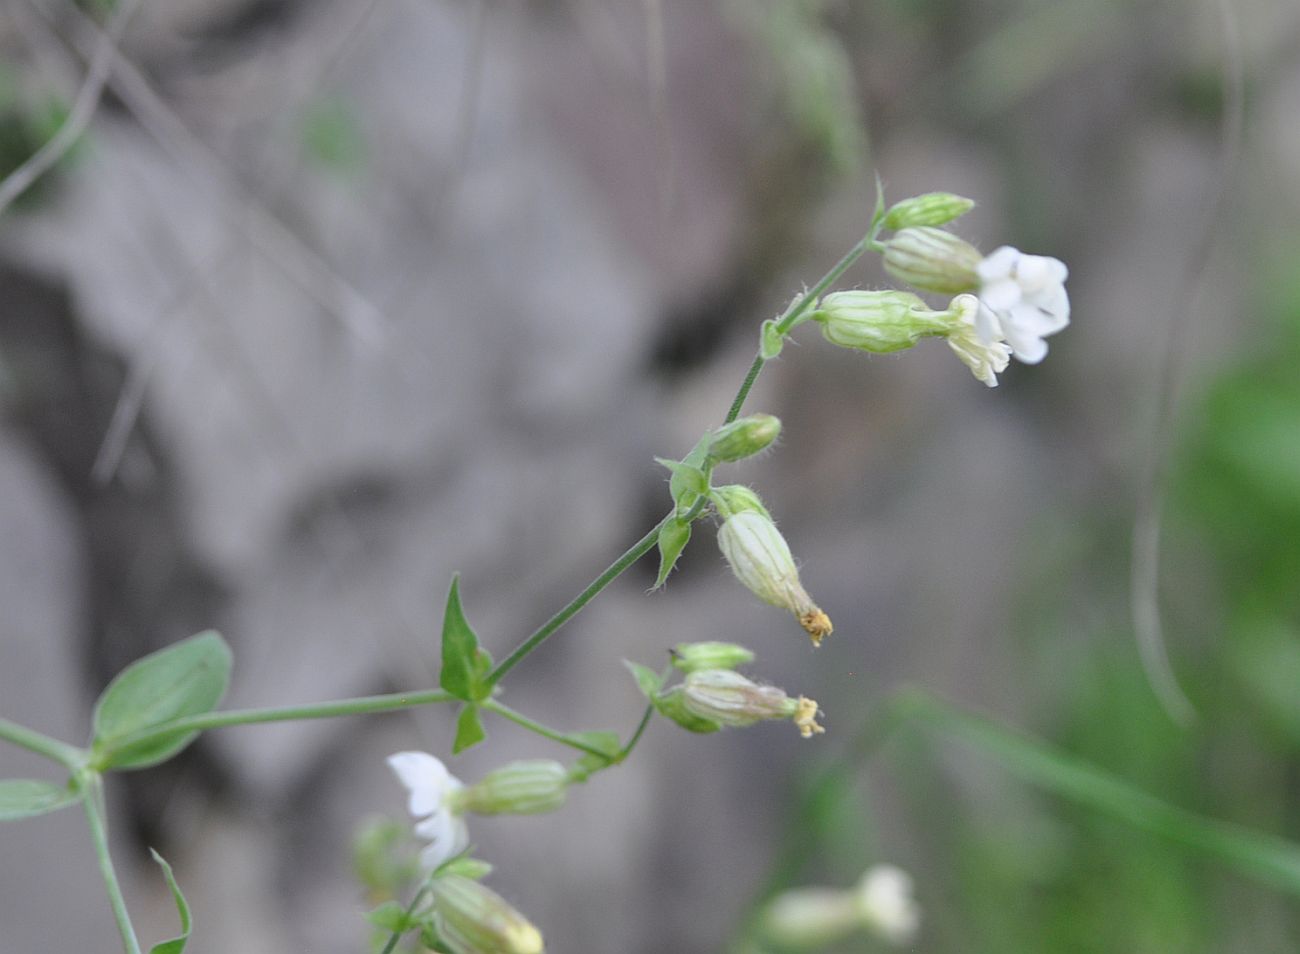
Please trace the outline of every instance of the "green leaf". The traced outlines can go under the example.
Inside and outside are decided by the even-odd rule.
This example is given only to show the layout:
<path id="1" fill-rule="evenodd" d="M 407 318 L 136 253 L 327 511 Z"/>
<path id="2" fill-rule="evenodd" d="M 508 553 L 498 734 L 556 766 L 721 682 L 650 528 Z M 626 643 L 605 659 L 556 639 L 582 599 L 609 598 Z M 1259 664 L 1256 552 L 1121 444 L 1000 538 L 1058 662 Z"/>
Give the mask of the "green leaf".
<path id="1" fill-rule="evenodd" d="M 455 739 L 452 750 L 453 754 L 458 754 L 486 739 L 486 732 L 482 724 L 477 705 L 469 704 L 461 709 L 457 719 Z"/>
<path id="2" fill-rule="evenodd" d="M 80 798 L 77 794 L 65 787 L 39 780 L 17 779 L 0 780 L 0 821 L 14 820 L 42 815 L 74 803 Z"/>
<path id="3" fill-rule="evenodd" d="M 490 694 L 490 687 L 484 683 L 484 678 L 491 669 L 492 661 L 490 655 L 479 647 L 478 637 L 465 619 L 458 591 L 458 575 L 454 575 L 445 610 L 441 644 L 442 664 L 440 683 L 442 688 L 457 698 L 470 702 L 480 700 Z"/>
<path id="4" fill-rule="evenodd" d="M 663 677 L 648 667 L 630 661 L 624 660 L 624 664 L 632 674 L 642 694 L 649 700 L 653 701 L 663 684 Z"/>
<path id="5" fill-rule="evenodd" d="M 674 516 L 664 524 L 658 536 L 658 545 L 660 556 L 659 571 L 653 589 L 662 587 L 690 539 L 691 533 L 691 524 Z"/>
<path id="6" fill-rule="evenodd" d="M 585 753 L 577 759 L 570 771 L 570 779 L 575 782 L 584 782 L 593 774 L 616 764 L 622 749 L 621 740 L 617 733 L 606 731 L 588 731 L 570 734 L 569 738 L 579 741 L 593 748 L 599 749 L 603 754 L 598 755 L 591 752 Z"/>
<path id="7" fill-rule="evenodd" d="M 191 913 L 187 902 L 176 881 L 170 865 L 159 853 L 150 848 L 153 859 L 160 865 L 178 911 L 182 933 L 176 938 L 158 943 L 151 948 L 150 954 L 182 954 L 192 931 Z"/>
<path id="8" fill-rule="evenodd" d="M 784 335 L 780 332 L 777 320 L 769 319 L 763 322 L 761 328 L 760 355 L 765 361 L 774 359 L 780 355 L 784 346 Z"/>
<path id="9" fill-rule="evenodd" d="M 408 914 L 404 907 L 396 901 L 390 899 L 365 915 L 366 920 L 383 930 L 398 934 L 403 933 L 415 926 L 415 922 Z"/>
<path id="10" fill-rule="evenodd" d="M 199 733 L 182 731 L 134 744 L 122 745 L 130 736 L 164 726 L 171 721 L 212 711 L 220 702 L 228 686 L 232 661 L 230 649 L 219 634 L 210 630 L 151 654 L 130 665 L 115 677 L 99 698 L 94 712 L 94 762 L 102 769 L 141 768 L 167 760 L 188 745 Z"/>

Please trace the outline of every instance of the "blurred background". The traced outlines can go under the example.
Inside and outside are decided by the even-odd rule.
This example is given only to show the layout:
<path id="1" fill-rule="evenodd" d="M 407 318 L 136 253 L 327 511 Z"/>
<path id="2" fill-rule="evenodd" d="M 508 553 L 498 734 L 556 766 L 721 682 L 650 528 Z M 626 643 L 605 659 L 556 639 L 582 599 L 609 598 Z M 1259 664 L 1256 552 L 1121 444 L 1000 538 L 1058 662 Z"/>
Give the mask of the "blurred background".
<path id="1" fill-rule="evenodd" d="M 0 219 L 0 715 L 81 745 L 96 693 L 129 660 L 205 628 L 219 628 L 236 652 L 231 707 L 284 704 L 434 685 L 442 601 L 455 570 L 470 620 L 498 659 L 659 518 L 669 501 L 654 455 L 679 456 L 722 417 L 756 349 L 759 326 L 862 236 L 880 174 L 890 200 L 945 189 L 979 201 L 956 229 L 987 252 L 1004 243 L 1067 261 L 1074 320 L 1039 367 L 1016 365 L 989 391 L 938 342 L 876 358 L 829 347 L 808 327 L 765 372 L 747 407 L 785 421 L 781 447 L 722 476 L 762 492 L 837 631 L 817 653 L 787 615 L 763 605 L 734 582 L 703 524 L 665 592 L 647 595 L 655 567 L 643 562 L 507 679 L 504 701 L 561 729 L 633 729 L 643 704 L 620 660 L 660 666 L 674 643 L 707 638 L 743 641 L 759 654 L 753 674 L 821 702 L 828 734 L 808 743 L 782 724 L 696 737 L 658 721 L 630 762 L 579 787 L 559 814 L 472 825 L 495 887 L 541 926 L 552 952 L 725 952 L 759 892 L 783 883 L 847 885 L 880 860 L 911 870 L 925 917 L 916 952 L 1285 952 L 1300 945 L 1296 903 L 1234 872 L 1025 785 L 979 752 L 922 732 L 867 759 L 849 743 L 880 702 L 906 683 L 999 717 L 1184 808 L 1300 839 L 1300 8 L 1288 0 L 879 0 L 533 0 L 7 0 L 0 8 L 0 175 L 13 170 L 66 120 L 97 48 L 108 72 L 103 98 L 72 150 Z M 197 913 L 193 952 L 365 951 L 368 935 L 349 845 L 363 817 L 405 809 L 383 758 L 403 747 L 449 753 L 453 712 L 444 707 L 385 717 L 216 730 L 169 765 L 120 777 L 110 791 L 116 850 L 143 936 L 171 936 L 175 914 L 146 847 L 168 856 Z M 114 931 L 83 824 L 69 812 L 0 828 L 0 952 L 112 950 Z M 1172 667 L 1198 714 L 1185 729 L 1164 713 L 1144 673 L 1130 616 L 1130 545 L 1141 506 L 1163 513 L 1159 602 Z M 568 756 L 498 720 L 487 743 L 450 762 L 469 781 L 511 757 Z M 36 758 L 2 747 L 0 776 L 53 777 Z M 845 784 L 810 808 L 806 782 L 831 765 Z M 849 287 L 888 284 L 870 256 L 845 279 Z"/>

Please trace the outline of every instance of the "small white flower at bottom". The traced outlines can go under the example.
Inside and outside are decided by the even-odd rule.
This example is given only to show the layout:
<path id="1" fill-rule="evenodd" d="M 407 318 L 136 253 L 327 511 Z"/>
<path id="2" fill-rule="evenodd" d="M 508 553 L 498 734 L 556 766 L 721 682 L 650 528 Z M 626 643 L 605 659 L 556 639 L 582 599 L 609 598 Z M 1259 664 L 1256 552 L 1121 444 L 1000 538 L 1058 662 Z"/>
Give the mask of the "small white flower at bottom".
<path id="1" fill-rule="evenodd" d="M 417 821 L 414 829 L 417 835 L 431 842 L 420 854 L 422 866 L 430 872 L 468 846 L 468 833 L 464 820 L 452 810 L 451 797 L 464 786 L 436 757 L 424 752 L 410 751 L 393 754 L 388 759 L 388 764 L 409 793 L 408 810 Z"/>
<path id="2" fill-rule="evenodd" d="M 858 886 L 858 909 L 865 925 L 893 944 L 904 944 L 911 940 L 919 929 L 920 912 L 912 894 L 913 885 L 911 877 L 904 871 L 892 865 L 877 865 L 866 872 Z"/>
<path id="3" fill-rule="evenodd" d="M 1044 338 L 1065 328 L 1069 324 L 1070 306 L 1064 284 L 1069 272 L 1063 262 L 1051 257 L 1025 254 L 1010 246 L 1002 246 L 982 260 L 976 268 L 980 283 L 979 297 L 983 305 L 977 323 L 980 338 L 987 344 L 1004 338 L 1017 359 L 1025 363 L 1038 363 L 1045 357 L 1048 348 Z"/>
<path id="4" fill-rule="evenodd" d="M 964 294 L 952 299 L 949 312 L 953 315 L 954 325 L 947 335 L 947 343 L 957 356 L 968 366 L 975 377 L 990 387 L 997 387 L 997 375 L 1005 370 L 1009 363 L 1011 348 L 999 338 L 985 340 L 978 329 L 978 317 L 983 307 L 976 295 Z"/>

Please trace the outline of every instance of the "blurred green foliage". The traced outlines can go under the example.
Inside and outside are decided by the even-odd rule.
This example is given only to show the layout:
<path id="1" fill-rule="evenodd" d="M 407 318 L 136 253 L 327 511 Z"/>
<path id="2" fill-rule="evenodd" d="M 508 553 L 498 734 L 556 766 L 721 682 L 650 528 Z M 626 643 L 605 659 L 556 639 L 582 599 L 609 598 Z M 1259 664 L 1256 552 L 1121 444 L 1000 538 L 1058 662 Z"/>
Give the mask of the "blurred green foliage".
<path id="1" fill-rule="evenodd" d="M 6 177 L 21 165 L 53 136 L 67 119 L 69 107 L 63 100 L 48 94 L 34 95 L 23 85 L 16 67 L 0 60 L 0 179 Z M 52 174 L 44 176 L 14 202 L 14 209 L 29 210 L 37 207 L 50 197 L 56 185 L 59 170 L 78 159 L 79 147 L 75 146 L 60 159 Z"/>
<path id="2" fill-rule="evenodd" d="M 334 98 L 322 98 L 312 103 L 303 119 L 301 133 L 303 146 L 308 159 L 320 169 L 334 174 L 344 179 L 350 179 L 364 168 L 366 160 L 366 143 L 352 108 L 345 100 Z"/>

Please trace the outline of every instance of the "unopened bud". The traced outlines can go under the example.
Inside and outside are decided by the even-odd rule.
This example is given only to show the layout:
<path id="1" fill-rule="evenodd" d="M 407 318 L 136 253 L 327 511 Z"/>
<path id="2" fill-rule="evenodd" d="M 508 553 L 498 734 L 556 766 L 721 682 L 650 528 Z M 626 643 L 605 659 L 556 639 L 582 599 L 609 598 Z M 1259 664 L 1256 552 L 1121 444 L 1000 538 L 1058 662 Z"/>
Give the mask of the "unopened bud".
<path id="1" fill-rule="evenodd" d="M 833 630 L 830 620 L 812 600 L 802 586 L 788 545 L 770 518 L 764 513 L 747 510 L 735 514 L 726 519 L 718 533 L 719 546 L 737 578 L 763 601 L 791 610 L 816 646 Z"/>
<path id="2" fill-rule="evenodd" d="M 760 514 L 770 520 L 770 515 L 757 494 L 750 488 L 743 485 L 724 485 L 710 489 L 710 499 L 724 520 L 742 512 L 751 511 Z"/>
<path id="3" fill-rule="evenodd" d="M 787 891 L 776 897 L 766 908 L 759 923 L 764 938 L 775 946 L 793 950 L 810 950 L 825 947 L 860 931 L 867 931 L 895 944 L 905 944 L 913 939 L 919 926 L 919 912 L 911 895 L 911 879 L 906 873 L 890 865 L 880 865 L 869 870 L 854 889 L 808 888 Z"/>
<path id="4" fill-rule="evenodd" d="M 949 232 L 933 227 L 904 228 L 886 242 L 883 260 L 886 270 L 896 277 L 919 289 L 936 292 L 953 294 L 977 290 L 981 286 L 977 269 L 983 258 L 975 247 Z"/>
<path id="5" fill-rule="evenodd" d="M 861 927 L 861 917 L 851 892 L 829 888 L 805 888 L 783 892 L 769 903 L 760 920 L 760 930 L 765 940 L 782 949 L 801 950 L 819 949 L 854 934 Z"/>
<path id="6" fill-rule="evenodd" d="M 896 944 L 907 944 L 915 935 L 919 927 L 920 911 L 913 897 L 912 879 L 906 872 L 892 865 L 877 865 L 865 873 L 856 890 L 858 910 L 863 924 L 869 930 Z"/>
<path id="7" fill-rule="evenodd" d="M 764 720 L 779 719 L 802 720 L 798 723 L 802 736 L 809 737 L 822 729 L 815 723 L 816 703 L 803 698 L 791 698 L 779 687 L 760 685 L 731 670 L 705 670 L 689 673 L 683 684 L 684 705 L 689 712 L 723 726 L 744 727 Z"/>
<path id="8" fill-rule="evenodd" d="M 680 685 L 658 694 L 651 700 L 656 711 L 688 731 L 701 734 L 706 734 L 718 731 L 722 728 L 720 723 L 692 712 L 686 707 L 684 689 Z"/>
<path id="9" fill-rule="evenodd" d="M 899 230 L 911 227 L 938 226 L 949 223 L 969 211 L 975 204 L 973 200 L 947 192 L 933 192 L 902 200 L 891 207 L 883 220 L 884 229 Z"/>
<path id="10" fill-rule="evenodd" d="M 700 670 L 715 669 L 732 669 L 753 662 L 754 653 L 742 646 L 730 643 L 709 641 L 697 643 L 682 643 L 672 650 L 672 662 L 675 667 L 687 673 Z"/>
<path id="11" fill-rule="evenodd" d="M 738 461 L 757 454 L 775 441 L 781 430 L 781 421 L 772 415 L 756 414 L 733 421 L 714 432 L 708 446 L 708 455 L 713 461 L 720 462 Z"/>
<path id="12" fill-rule="evenodd" d="M 458 811 L 487 815 L 504 814 L 535 814 L 553 811 L 564 805 L 569 781 L 568 770 L 558 761 L 546 759 L 513 761 L 489 773 L 477 783 L 461 790 L 452 797 Z"/>
<path id="13" fill-rule="evenodd" d="M 542 936 L 535 926 L 497 894 L 478 882 L 458 875 L 448 874 L 433 879 L 430 886 L 434 902 L 434 921 L 440 940 L 454 954 L 542 954 L 544 947 Z"/>
<path id="14" fill-rule="evenodd" d="M 933 311 L 916 295 L 896 290 L 874 291 L 839 291 L 825 296 L 811 317 L 821 324 L 824 337 L 833 344 L 875 353 L 888 353 L 912 347 L 921 337 L 945 334 L 951 325 L 946 313 Z"/>

